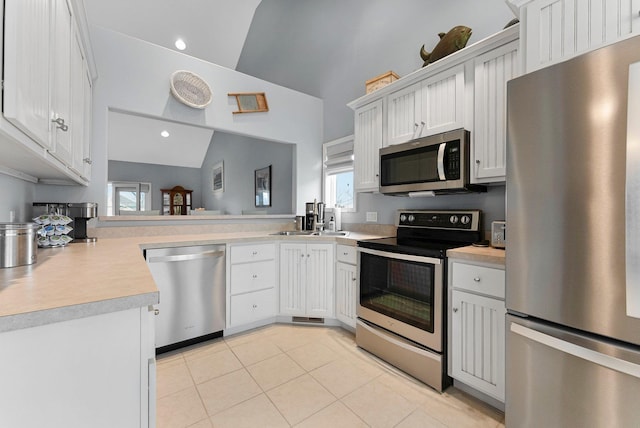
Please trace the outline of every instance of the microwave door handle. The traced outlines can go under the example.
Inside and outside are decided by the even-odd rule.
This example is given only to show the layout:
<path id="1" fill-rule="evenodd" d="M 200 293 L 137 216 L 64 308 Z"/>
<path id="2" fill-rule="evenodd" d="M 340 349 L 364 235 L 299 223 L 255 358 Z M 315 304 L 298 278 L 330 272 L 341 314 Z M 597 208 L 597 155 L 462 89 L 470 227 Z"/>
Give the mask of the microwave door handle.
<path id="1" fill-rule="evenodd" d="M 446 179 L 444 164 L 444 157 L 446 145 L 446 143 L 441 143 L 438 149 L 437 166 L 439 179 L 444 182 Z"/>

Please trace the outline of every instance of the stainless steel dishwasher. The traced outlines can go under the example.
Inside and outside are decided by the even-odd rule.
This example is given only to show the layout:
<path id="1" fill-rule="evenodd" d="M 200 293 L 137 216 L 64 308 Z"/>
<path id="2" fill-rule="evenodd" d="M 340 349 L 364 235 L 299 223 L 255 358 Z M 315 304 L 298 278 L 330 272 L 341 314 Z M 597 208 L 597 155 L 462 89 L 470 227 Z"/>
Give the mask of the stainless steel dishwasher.
<path id="1" fill-rule="evenodd" d="M 156 346 L 157 354 L 212 338 L 220 337 L 225 326 L 225 245 L 203 245 L 152 249 L 145 250 L 145 257 L 153 277 L 160 292 L 158 309 L 159 313 L 156 319 Z"/>

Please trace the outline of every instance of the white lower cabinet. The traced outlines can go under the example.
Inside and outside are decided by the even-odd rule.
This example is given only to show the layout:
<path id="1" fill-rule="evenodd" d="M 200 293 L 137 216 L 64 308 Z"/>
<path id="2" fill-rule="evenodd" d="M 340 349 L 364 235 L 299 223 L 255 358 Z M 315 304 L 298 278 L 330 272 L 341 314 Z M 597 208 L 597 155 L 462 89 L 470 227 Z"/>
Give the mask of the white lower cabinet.
<path id="1" fill-rule="evenodd" d="M 276 243 L 248 243 L 248 244 L 229 245 L 228 257 L 227 282 L 227 329 L 250 324 L 258 321 L 276 317 L 277 311 L 277 299 L 276 284 L 277 278 Z"/>
<path id="2" fill-rule="evenodd" d="M 334 243 L 317 243 L 313 244 L 301 243 L 280 243 L 280 314 L 307 317 L 330 318 L 334 316 L 335 301 L 334 296 Z"/>
<path id="3" fill-rule="evenodd" d="M 153 307 L 137 308 L 0 333 L 0 426 L 5 427 L 109 427 L 134 428 L 155 426 L 155 357 Z"/>
<path id="4" fill-rule="evenodd" d="M 450 279 L 449 284 L 450 291 L 449 318 L 450 337 L 449 348 L 450 358 L 449 375 L 468 386 L 481 392 L 501 402 L 505 400 L 505 320 L 506 308 L 504 300 L 505 282 L 504 268 L 500 266 L 481 265 L 450 259 L 449 264 Z"/>
<path id="5" fill-rule="evenodd" d="M 357 256 L 355 247 L 343 245 L 337 245 L 336 281 L 335 285 L 336 291 L 336 318 L 343 323 L 355 329 L 356 321 L 356 308 L 358 295 L 357 282 Z"/>

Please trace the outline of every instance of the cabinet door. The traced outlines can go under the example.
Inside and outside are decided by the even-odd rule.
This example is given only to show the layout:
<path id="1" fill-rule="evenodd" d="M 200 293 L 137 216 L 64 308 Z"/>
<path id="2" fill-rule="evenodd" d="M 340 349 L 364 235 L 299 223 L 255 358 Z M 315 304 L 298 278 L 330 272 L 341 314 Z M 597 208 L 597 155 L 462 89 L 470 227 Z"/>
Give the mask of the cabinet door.
<path id="1" fill-rule="evenodd" d="M 306 300 L 305 283 L 307 260 L 306 244 L 282 243 L 280 246 L 280 313 L 297 316 L 305 316 Z"/>
<path id="2" fill-rule="evenodd" d="M 526 18 L 524 35 L 525 71 L 529 72 L 593 49 L 640 31 L 638 8 L 640 4 L 639 0 L 535 0 L 526 5 L 520 15 Z"/>
<path id="3" fill-rule="evenodd" d="M 333 317 L 335 305 L 334 292 L 334 244 L 307 244 L 307 250 L 306 294 L 307 292 L 306 302 L 307 316 L 316 317 Z"/>
<path id="4" fill-rule="evenodd" d="M 518 75 L 518 41 L 514 41 L 477 57 L 474 62 L 474 131 L 472 135 L 472 151 L 474 158 L 474 167 L 471 179 L 472 183 L 481 183 L 505 181 L 506 171 L 506 104 L 507 82 Z"/>
<path id="5" fill-rule="evenodd" d="M 422 82 L 422 93 L 421 122 L 425 123 L 420 125 L 420 136 L 428 136 L 464 127 L 464 98 L 465 86 L 464 65 L 460 65 L 444 71 L 433 76 Z"/>
<path id="6" fill-rule="evenodd" d="M 356 110 L 355 115 L 354 144 L 354 186 L 356 191 L 377 191 L 379 187 L 379 150 L 382 146 L 382 141 L 383 129 L 382 120 L 383 100 L 378 100 Z"/>
<path id="7" fill-rule="evenodd" d="M 399 144 L 414 139 L 420 135 L 425 123 L 421 118 L 421 85 L 418 83 L 388 95 L 387 100 L 387 145 Z"/>
<path id="8" fill-rule="evenodd" d="M 53 47 L 51 59 L 51 67 L 52 77 L 50 114 L 51 120 L 51 133 L 54 140 L 53 148 L 49 151 L 57 158 L 69 166 L 72 162 L 71 115 L 71 84 L 72 18 L 70 10 L 66 0 L 52 0 L 53 8 L 52 33 Z"/>
<path id="9" fill-rule="evenodd" d="M 457 379 L 499 400 L 504 402 L 505 351 L 505 320 L 506 308 L 503 300 L 493 299 L 456 290 L 452 290 L 452 311 L 451 315 L 452 341 L 450 349 L 452 353 L 452 376 Z"/>
<path id="10" fill-rule="evenodd" d="M 71 169 L 81 175 L 84 173 L 84 150 L 85 146 L 84 141 L 85 136 L 84 127 L 86 126 L 85 119 L 86 110 L 85 101 L 85 67 L 81 44 L 78 33 L 74 26 L 74 33 L 72 38 L 71 61 L 71 110 L 69 124 L 69 131 L 71 138 L 72 156 Z"/>
<path id="11" fill-rule="evenodd" d="M 83 168 L 81 173 L 82 177 L 88 180 L 91 178 L 92 164 L 92 150 L 91 146 L 92 136 L 92 81 L 88 66 L 85 60 L 84 67 L 83 83 L 84 105 L 85 107 L 83 133 L 84 133 L 83 144 Z"/>
<path id="12" fill-rule="evenodd" d="M 50 41 L 50 2 L 38 0 L 5 0 L 4 39 L 4 77 L 3 112 L 5 117 L 39 144 L 46 148 L 51 148 L 51 141 L 49 136 L 50 124 L 49 99 Z"/>
<path id="13" fill-rule="evenodd" d="M 356 266 L 343 263 L 337 263 L 336 268 L 336 318 L 342 322 L 354 328 L 356 323 L 357 275 L 357 271 Z"/>

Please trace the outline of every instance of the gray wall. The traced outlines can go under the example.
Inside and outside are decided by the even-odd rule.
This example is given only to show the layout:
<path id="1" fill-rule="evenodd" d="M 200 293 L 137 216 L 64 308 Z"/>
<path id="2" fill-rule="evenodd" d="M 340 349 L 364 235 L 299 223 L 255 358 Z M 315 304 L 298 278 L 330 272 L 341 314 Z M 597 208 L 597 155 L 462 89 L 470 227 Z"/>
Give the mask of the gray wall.
<path id="1" fill-rule="evenodd" d="M 35 184 L 11 177 L 6 175 L 0 174 L 0 201 L 3 201 L 0 205 L 0 222 L 10 222 L 10 211 L 14 212 L 15 217 L 14 221 L 19 222 L 23 222 L 30 221 L 32 216 L 32 203 L 36 202 L 35 197 Z M 43 201 L 46 202 L 54 202 L 52 201 Z"/>
<path id="2" fill-rule="evenodd" d="M 215 132 L 210 145 L 202 167 L 202 190 L 204 207 L 211 210 L 219 210 L 227 214 L 241 214 L 243 210 L 266 210 L 268 214 L 287 214 L 294 213 L 293 200 L 294 191 L 292 174 L 294 159 L 294 145 L 270 142 L 246 137 L 219 132 Z M 256 208 L 254 194 L 254 171 L 272 164 L 272 207 Z M 219 161 L 224 161 L 224 192 L 214 194 L 212 188 L 212 167 Z"/>
<path id="3" fill-rule="evenodd" d="M 438 43 L 438 32 L 446 32 L 457 24 L 472 27 L 473 35 L 467 44 L 472 44 L 501 30 L 514 17 L 504 0 L 463 1 L 409 0 L 294 0 L 262 0 L 256 12 L 236 70 L 322 98 L 324 102 L 324 140 L 328 141 L 353 133 L 353 111 L 347 107 L 347 103 L 365 94 L 364 81 L 390 70 L 403 76 L 423 66 L 418 51 L 423 43 L 429 52 Z M 343 222 L 365 222 L 365 211 L 377 211 L 379 223 L 392 223 L 395 210 L 401 208 L 442 208 L 463 206 L 467 208 L 479 207 L 486 210 L 486 225 L 493 219 L 504 219 L 504 186 L 500 186 L 483 195 L 464 195 L 417 199 L 366 194 L 360 194 L 358 198 L 358 214 L 344 214 Z M 320 195 L 308 195 L 308 201 Z"/>
<path id="4" fill-rule="evenodd" d="M 202 201 L 201 192 L 201 170 L 198 168 L 191 168 L 161 165 L 118 161 L 108 161 L 108 181 L 115 181 L 151 182 L 152 187 L 152 209 L 157 210 L 161 210 L 162 201 L 160 189 L 172 188 L 178 185 L 193 191 L 193 207 L 199 207 Z"/>

